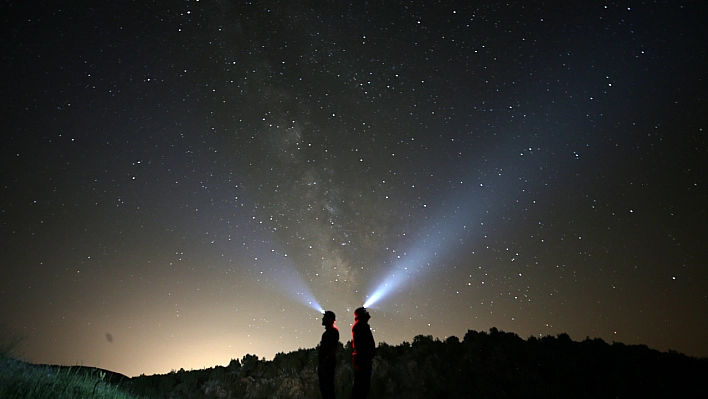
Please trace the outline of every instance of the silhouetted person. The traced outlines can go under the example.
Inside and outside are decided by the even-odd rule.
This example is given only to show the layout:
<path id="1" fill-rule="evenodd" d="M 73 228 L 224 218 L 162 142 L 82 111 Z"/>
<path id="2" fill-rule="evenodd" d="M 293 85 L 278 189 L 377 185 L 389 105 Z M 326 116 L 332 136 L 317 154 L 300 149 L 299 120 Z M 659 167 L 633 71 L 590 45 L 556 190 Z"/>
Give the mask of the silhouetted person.
<path id="1" fill-rule="evenodd" d="M 367 397 L 370 385 L 372 372 L 372 362 L 375 352 L 375 343 L 371 329 L 368 323 L 370 316 L 368 312 L 363 306 L 354 311 L 355 318 L 355 322 L 352 328 L 352 346 L 353 350 L 352 357 L 355 374 L 352 399 L 364 399 Z"/>
<path id="2" fill-rule="evenodd" d="M 336 353 L 339 346 L 339 332 L 334 323 L 337 319 L 333 311 L 326 311 L 323 316 L 322 323 L 325 327 L 325 331 L 322 335 L 318 356 L 318 373 L 320 390 L 323 399 L 335 399 L 335 394 L 334 382 L 336 362 Z"/>

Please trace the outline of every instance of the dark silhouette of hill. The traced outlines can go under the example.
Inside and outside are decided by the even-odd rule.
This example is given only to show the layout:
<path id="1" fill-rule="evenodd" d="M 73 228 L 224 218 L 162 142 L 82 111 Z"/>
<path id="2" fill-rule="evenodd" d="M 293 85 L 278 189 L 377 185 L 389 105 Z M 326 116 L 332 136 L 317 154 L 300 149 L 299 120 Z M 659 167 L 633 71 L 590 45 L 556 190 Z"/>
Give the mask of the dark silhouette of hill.
<path id="1" fill-rule="evenodd" d="M 518 335 L 491 328 L 489 333 L 469 330 L 462 341 L 453 336 L 441 341 L 430 336 L 416 336 L 412 343 L 405 342 L 396 346 L 380 343 L 374 361 L 370 398 L 689 398 L 708 398 L 708 358 L 697 359 L 673 351 L 660 352 L 643 345 L 608 344 L 601 339 L 587 339 L 581 342 L 572 341 L 567 334 L 522 340 Z M 134 377 L 124 384 L 135 394 L 153 398 L 320 398 L 316 369 L 318 352 L 313 348 L 277 354 L 272 361 L 263 360 L 254 355 L 232 360 L 228 366 L 192 371 L 181 370 L 162 375 Z M 337 398 L 349 399 L 353 376 L 350 358 L 351 348 L 349 343 L 339 351 L 336 379 Z"/>

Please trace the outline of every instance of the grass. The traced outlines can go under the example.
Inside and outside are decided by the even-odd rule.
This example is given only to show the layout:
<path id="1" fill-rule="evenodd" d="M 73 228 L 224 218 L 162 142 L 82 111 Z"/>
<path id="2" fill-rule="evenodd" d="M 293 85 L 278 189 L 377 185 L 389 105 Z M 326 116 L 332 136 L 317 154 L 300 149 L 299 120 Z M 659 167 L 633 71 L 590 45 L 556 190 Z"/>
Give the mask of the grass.
<path id="1" fill-rule="evenodd" d="M 85 398 L 108 399 L 139 399 L 125 392 L 117 386 L 106 381 L 106 374 L 99 370 L 86 371 L 83 367 L 69 367 L 61 368 L 57 366 L 36 365 L 15 359 L 12 355 L 22 339 L 9 339 L 5 336 L 0 339 L 0 398 L 7 399 L 64 399 Z"/>

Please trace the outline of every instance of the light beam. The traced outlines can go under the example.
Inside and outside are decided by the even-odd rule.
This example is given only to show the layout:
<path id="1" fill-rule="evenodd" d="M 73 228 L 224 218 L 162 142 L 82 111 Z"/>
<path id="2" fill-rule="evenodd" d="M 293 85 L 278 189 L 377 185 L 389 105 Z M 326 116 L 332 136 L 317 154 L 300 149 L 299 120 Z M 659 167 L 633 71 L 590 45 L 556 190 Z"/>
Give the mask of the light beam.
<path id="1" fill-rule="evenodd" d="M 364 302 L 364 307 L 372 307 L 383 299 L 413 284 L 415 278 L 420 279 L 430 272 L 437 257 L 441 258 L 451 252 L 453 243 L 458 243 L 468 235 L 467 225 L 474 208 L 469 203 L 469 199 L 474 197 L 472 190 L 465 190 L 456 200 L 448 203 L 449 209 L 442 205 L 437 213 L 429 219 L 434 222 L 423 230 L 423 233 L 408 246 L 409 250 L 398 256 L 388 274 L 381 279 L 379 284 L 372 289 Z"/>
<path id="2" fill-rule="evenodd" d="M 324 310 L 315 297 L 304 280 L 289 261 L 284 261 L 277 264 L 271 264 L 271 273 L 275 282 L 279 289 L 279 293 L 284 294 L 288 297 L 293 299 L 303 305 L 311 308 L 323 314 Z"/>
<path id="3" fill-rule="evenodd" d="M 265 264 L 264 276 L 267 280 L 277 291 L 281 295 L 291 299 L 320 313 L 324 313 L 324 310 L 315 297 L 306 282 L 297 270 L 295 266 L 286 253 L 282 253 L 277 249 L 264 247 L 269 243 L 272 244 L 277 240 L 262 240 L 263 247 L 256 251 L 258 255 L 256 258 L 259 264 Z"/>
<path id="4" fill-rule="evenodd" d="M 391 270 L 372 291 L 364 303 L 364 307 L 368 308 L 373 306 L 382 299 L 397 291 L 399 292 L 413 283 L 413 277 L 423 277 L 430 269 L 431 262 L 445 247 L 446 235 L 444 231 L 437 230 L 430 233 L 415 242 L 411 247 L 414 248 L 412 252 L 404 252 L 394 264 Z"/>

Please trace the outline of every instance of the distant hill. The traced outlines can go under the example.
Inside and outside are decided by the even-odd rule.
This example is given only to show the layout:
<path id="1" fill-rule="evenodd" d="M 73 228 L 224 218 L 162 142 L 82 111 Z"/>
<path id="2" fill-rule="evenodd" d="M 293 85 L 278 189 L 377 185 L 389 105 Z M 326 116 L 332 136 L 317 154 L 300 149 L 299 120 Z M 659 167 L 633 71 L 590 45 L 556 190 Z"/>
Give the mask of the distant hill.
<path id="1" fill-rule="evenodd" d="M 491 328 L 489 332 L 468 331 L 461 342 L 456 336 L 441 341 L 430 336 L 416 336 L 412 343 L 405 342 L 396 346 L 380 343 L 374 361 L 370 398 L 689 398 L 708 398 L 708 359 L 697 359 L 673 351 L 660 352 L 641 345 L 609 344 L 600 339 L 587 339 L 581 342 L 572 341 L 567 334 L 522 340 L 518 335 Z M 277 354 L 272 361 L 265 361 L 252 354 L 233 360 L 228 366 L 192 371 L 181 370 L 162 375 L 134 377 L 122 385 L 135 394 L 153 398 L 319 398 L 316 348 Z M 339 352 L 336 380 L 338 399 L 349 399 L 353 376 L 350 359 L 351 349 L 348 342 Z"/>

